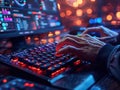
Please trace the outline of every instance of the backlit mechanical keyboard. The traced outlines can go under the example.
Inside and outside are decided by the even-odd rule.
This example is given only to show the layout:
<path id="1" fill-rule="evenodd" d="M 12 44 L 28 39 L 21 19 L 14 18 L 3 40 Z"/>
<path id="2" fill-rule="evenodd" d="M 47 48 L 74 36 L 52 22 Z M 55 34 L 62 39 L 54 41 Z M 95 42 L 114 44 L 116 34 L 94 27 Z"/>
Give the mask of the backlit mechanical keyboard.
<path id="1" fill-rule="evenodd" d="M 0 90 L 59 90 L 52 87 L 49 87 L 45 85 L 35 83 L 24 79 L 17 78 L 10 76 L 0 76 Z"/>
<path id="2" fill-rule="evenodd" d="M 0 62 L 4 63 L 11 66 L 21 70 L 38 77 L 44 79 L 49 82 L 53 82 L 55 77 L 60 76 L 58 75 L 63 74 L 68 71 L 75 66 L 75 67 L 79 65 L 81 65 L 81 61 L 74 56 L 70 55 L 64 55 L 60 57 L 56 57 L 55 55 L 55 51 L 56 43 L 53 43 L 49 44 L 43 45 L 28 49 L 26 49 L 20 52 L 12 54 L 13 55 L 8 55 L 6 56 L 0 55 Z"/>

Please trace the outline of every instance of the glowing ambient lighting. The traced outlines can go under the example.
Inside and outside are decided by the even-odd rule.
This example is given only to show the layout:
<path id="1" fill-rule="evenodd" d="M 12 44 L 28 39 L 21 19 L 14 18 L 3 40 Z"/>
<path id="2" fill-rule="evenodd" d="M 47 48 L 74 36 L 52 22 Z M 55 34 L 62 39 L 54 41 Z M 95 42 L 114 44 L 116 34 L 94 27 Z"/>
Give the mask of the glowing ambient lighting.
<path id="1" fill-rule="evenodd" d="M 106 18 L 106 20 L 111 21 L 112 19 L 112 15 L 107 15 Z"/>
<path id="2" fill-rule="evenodd" d="M 59 11 L 61 8 L 61 7 L 59 3 L 57 4 Z"/>
<path id="3" fill-rule="evenodd" d="M 89 8 L 88 10 L 87 8 L 87 12 L 86 10 L 87 14 L 92 14 L 93 10 Z"/>
<path id="4" fill-rule="evenodd" d="M 30 40 L 31 40 L 31 37 L 28 37 L 25 39 Z"/>
<path id="5" fill-rule="evenodd" d="M 118 23 L 115 21 L 111 21 L 112 26 L 113 25 L 116 25 Z"/>
<path id="6" fill-rule="evenodd" d="M 71 10 L 67 10 L 66 13 L 67 16 L 69 16 L 73 13 L 72 12 Z"/>
<path id="7" fill-rule="evenodd" d="M 91 2 L 95 2 L 97 0 L 90 0 Z"/>
<path id="8" fill-rule="evenodd" d="M 47 39 L 41 39 L 41 43 L 44 44 L 48 43 L 47 42 Z"/>
<path id="9" fill-rule="evenodd" d="M 60 15 L 61 17 L 65 17 L 65 13 L 63 12 L 61 12 Z"/>
<path id="10" fill-rule="evenodd" d="M 59 41 L 61 38 L 62 37 L 58 36 L 55 38 L 55 41 Z"/>
<path id="11" fill-rule="evenodd" d="M 57 30 L 59 31 L 55 31 L 55 35 L 60 35 L 61 33 L 61 31 Z"/>
<path id="12" fill-rule="evenodd" d="M 117 12 L 116 15 L 117 18 L 120 19 L 120 12 Z"/>
<path id="13" fill-rule="evenodd" d="M 78 7 L 80 5 L 76 2 L 74 2 L 73 5 L 73 7 Z"/>
<path id="14" fill-rule="evenodd" d="M 48 34 L 48 37 L 52 37 L 53 35 L 52 31 L 51 33 L 50 31 Z"/>
<path id="15" fill-rule="evenodd" d="M 75 64 L 76 66 L 81 64 L 81 60 L 78 60 L 74 62 L 74 66 Z"/>
<path id="16" fill-rule="evenodd" d="M 9 81 L 7 79 L 3 79 L 2 81 L 3 83 L 7 83 Z"/>
<path id="17" fill-rule="evenodd" d="M 34 37 L 35 42 L 36 41 L 39 41 L 39 38 L 38 37 Z"/>
<path id="18" fill-rule="evenodd" d="M 84 4 L 83 0 L 66 0 L 66 3 L 71 6 L 76 8 L 76 7 L 80 6 Z"/>
<path id="19" fill-rule="evenodd" d="M 83 4 L 83 0 L 77 0 L 76 2 L 79 4 Z"/>
<path id="20" fill-rule="evenodd" d="M 81 25 L 82 23 L 82 21 L 80 20 L 76 20 L 75 23 L 77 25 Z"/>
<path id="21" fill-rule="evenodd" d="M 76 12 L 77 17 L 78 16 L 82 16 L 83 15 L 83 11 L 81 9 L 77 9 Z"/>
<path id="22" fill-rule="evenodd" d="M 49 43 L 53 43 L 54 42 L 54 38 L 49 38 L 48 41 Z"/>

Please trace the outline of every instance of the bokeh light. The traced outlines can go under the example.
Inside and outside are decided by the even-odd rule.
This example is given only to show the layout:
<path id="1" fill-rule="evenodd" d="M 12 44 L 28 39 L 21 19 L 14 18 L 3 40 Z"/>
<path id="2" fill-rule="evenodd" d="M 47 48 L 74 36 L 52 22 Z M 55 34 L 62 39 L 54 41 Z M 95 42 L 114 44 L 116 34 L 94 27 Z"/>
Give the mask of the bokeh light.
<path id="1" fill-rule="evenodd" d="M 116 16 L 119 20 L 120 19 L 120 11 L 116 13 Z"/>
<path id="2" fill-rule="evenodd" d="M 61 9 L 59 2 L 57 5 L 59 10 Z"/>
<path id="3" fill-rule="evenodd" d="M 90 0 L 91 2 L 95 2 L 97 0 Z"/>
<path id="4" fill-rule="evenodd" d="M 111 21 L 113 17 L 112 18 L 112 14 L 111 16 L 110 14 L 106 16 L 106 20 L 109 21 Z"/>
<path id="5" fill-rule="evenodd" d="M 61 17 L 65 17 L 65 13 L 63 12 L 61 12 L 60 15 Z"/>
<path id="6" fill-rule="evenodd" d="M 76 12 L 76 16 L 82 16 L 83 14 L 83 10 L 81 9 L 77 9 Z"/>
<path id="7" fill-rule="evenodd" d="M 82 20 L 76 20 L 75 23 L 75 25 L 79 26 L 82 25 Z"/>
<path id="8" fill-rule="evenodd" d="M 71 10 L 66 10 L 66 15 L 69 16 L 73 13 L 72 12 Z"/>
<path id="9" fill-rule="evenodd" d="M 76 7 L 80 6 L 84 4 L 84 1 L 82 0 L 66 0 L 66 3 L 71 6 L 76 8 Z"/>
<path id="10" fill-rule="evenodd" d="M 92 14 L 93 10 L 90 8 L 88 8 L 86 12 L 88 13 L 86 14 Z"/>
<path id="11" fill-rule="evenodd" d="M 111 21 L 112 26 L 113 25 L 116 25 L 118 23 L 115 21 Z"/>

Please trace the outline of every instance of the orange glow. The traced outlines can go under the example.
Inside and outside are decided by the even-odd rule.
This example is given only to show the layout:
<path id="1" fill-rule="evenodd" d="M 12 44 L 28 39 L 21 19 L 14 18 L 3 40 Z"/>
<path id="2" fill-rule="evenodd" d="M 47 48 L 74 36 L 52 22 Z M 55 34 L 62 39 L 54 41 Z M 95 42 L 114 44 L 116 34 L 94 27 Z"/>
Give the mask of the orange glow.
<path id="1" fill-rule="evenodd" d="M 7 83 L 8 80 L 7 79 L 3 79 L 2 81 L 3 83 Z"/>
<path id="2" fill-rule="evenodd" d="M 26 68 L 26 64 L 25 64 L 22 62 L 18 62 L 19 66 L 23 68 Z"/>
<path id="3" fill-rule="evenodd" d="M 30 40 L 31 40 L 31 37 L 28 37 L 25 39 Z"/>
<path id="4" fill-rule="evenodd" d="M 41 43 L 44 44 L 48 43 L 47 42 L 47 39 L 41 39 Z"/>
<path id="5" fill-rule="evenodd" d="M 32 66 L 28 66 L 29 69 L 38 74 L 41 74 L 42 72 L 42 70 L 38 68 Z"/>
<path id="6" fill-rule="evenodd" d="M 75 23 L 77 25 L 81 25 L 82 23 L 82 21 L 80 20 L 76 20 Z"/>
<path id="7" fill-rule="evenodd" d="M 29 36 L 25 38 L 27 44 L 31 44 L 31 36 L 30 38 Z"/>
<path id="8" fill-rule="evenodd" d="M 117 18 L 120 19 L 120 12 L 117 12 L 116 15 Z"/>
<path id="9" fill-rule="evenodd" d="M 59 2 L 57 5 L 59 10 L 61 9 Z"/>
<path id="10" fill-rule="evenodd" d="M 35 37 L 34 40 L 37 41 L 40 39 L 37 37 Z"/>
<path id="11" fill-rule="evenodd" d="M 83 15 L 83 11 L 81 9 L 77 9 L 76 12 L 77 17 L 78 16 L 82 16 Z"/>
<path id="12" fill-rule="evenodd" d="M 93 10 L 90 8 L 89 9 L 88 8 L 86 12 L 88 13 L 86 14 L 92 14 Z"/>
<path id="13" fill-rule="evenodd" d="M 77 0 L 76 2 L 79 4 L 83 4 L 83 0 Z"/>
<path id="14" fill-rule="evenodd" d="M 63 12 L 61 12 L 60 15 L 61 17 L 65 17 L 65 13 Z"/>
<path id="15" fill-rule="evenodd" d="M 73 5 L 73 7 L 78 7 L 80 5 L 76 2 L 74 2 Z"/>
<path id="16" fill-rule="evenodd" d="M 54 38 L 49 38 L 48 41 L 49 43 L 53 43 L 54 42 Z"/>
<path id="17" fill-rule="evenodd" d="M 77 0 L 73 2 L 73 7 L 78 7 L 78 6 L 83 4 L 83 0 Z"/>
<path id="18" fill-rule="evenodd" d="M 59 31 L 55 31 L 55 35 L 60 35 L 61 33 L 61 31 L 57 30 Z"/>
<path id="19" fill-rule="evenodd" d="M 69 16 L 73 13 L 72 12 L 71 10 L 67 10 L 66 13 L 67 16 Z"/>
<path id="20" fill-rule="evenodd" d="M 51 33 L 50 31 L 48 34 L 48 37 L 52 37 L 53 35 L 52 31 Z"/>
<path id="21" fill-rule="evenodd" d="M 15 59 L 11 59 L 11 62 L 15 63 L 18 62 L 19 59 L 17 58 L 13 58 Z"/>
<path id="22" fill-rule="evenodd" d="M 51 74 L 51 77 L 54 77 L 59 74 L 65 71 L 67 69 L 63 67 L 63 68 L 60 69 L 56 71 Z"/>
<path id="23" fill-rule="evenodd" d="M 74 62 L 74 66 L 75 64 L 76 66 L 80 64 L 81 64 L 81 60 L 76 60 L 78 61 Z"/>
<path id="24" fill-rule="evenodd" d="M 111 21 L 112 26 L 113 25 L 116 25 L 118 23 L 115 21 Z"/>
<path id="25" fill-rule="evenodd" d="M 97 0 L 90 0 L 91 2 L 95 2 Z"/>
<path id="26" fill-rule="evenodd" d="M 112 19 L 112 15 L 107 15 L 106 18 L 106 20 L 111 21 Z"/>
<path id="27" fill-rule="evenodd" d="M 83 5 L 83 0 L 65 0 L 67 4 L 73 7 L 78 7 L 79 5 Z"/>

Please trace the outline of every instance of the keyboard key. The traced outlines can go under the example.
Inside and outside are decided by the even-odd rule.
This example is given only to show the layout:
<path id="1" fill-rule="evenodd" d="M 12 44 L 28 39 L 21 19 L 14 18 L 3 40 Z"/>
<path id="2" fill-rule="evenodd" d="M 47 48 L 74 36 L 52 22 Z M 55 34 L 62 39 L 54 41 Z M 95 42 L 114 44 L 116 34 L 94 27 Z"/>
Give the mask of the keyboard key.
<path id="1" fill-rule="evenodd" d="M 11 62 L 15 61 L 13 62 L 17 63 L 14 65 L 19 65 L 19 64 L 23 66 L 23 70 L 27 71 L 30 70 L 32 74 L 33 71 L 34 72 L 38 72 L 40 70 L 41 73 L 40 74 L 50 77 L 49 76 L 53 75 L 52 76 L 52 77 L 57 75 L 58 74 L 63 73 L 61 72 L 65 71 L 65 68 L 69 67 L 70 64 L 77 60 L 76 58 L 70 55 L 64 55 L 60 57 L 56 57 L 55 55 L 55 51 L 56 43 L 51 43 L 53 44 L 48 44 L 36 47 L 29 49 L 27 49 L 19 53 L 18 53 L 11 55 L 15 57 L 13 58 L 17 58 L 17 60 L 15 59 L 12 58 L 14 57 L 11 57 Z M 62 67 L 64 67 L 64 70 L 61 70 Z M 21 69 L 21 66 L 20 67 Z M 60 73 L 57 73 L 58 72 Z"/>

